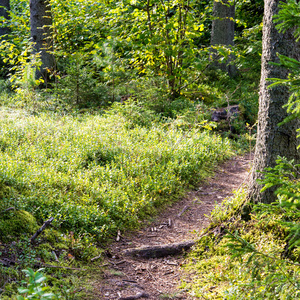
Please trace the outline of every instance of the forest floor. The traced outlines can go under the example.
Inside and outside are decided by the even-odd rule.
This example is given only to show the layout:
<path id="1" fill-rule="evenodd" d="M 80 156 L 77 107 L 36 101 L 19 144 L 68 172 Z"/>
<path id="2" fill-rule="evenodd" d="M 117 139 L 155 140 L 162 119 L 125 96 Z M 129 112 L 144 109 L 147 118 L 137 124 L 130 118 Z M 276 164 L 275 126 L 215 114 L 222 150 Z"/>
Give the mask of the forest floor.
<path id="1" fill-rule="evenodd" d="M 224 198 L 231 196 L 233 191 L 237 189 L 247 182 L 251 159 L 248 155 L 235 157 L 219 166 L 215 173 L 214 177 L 210 178 L 205 182 L 200 183 L 198 188 L 187 193 L 184 198 L 166 209 L 156 217 L 152 223 L 135 232 L 121 233 L 115 242 L 111 244 L 106 252 L 107 259 L 104 264 L 103 272 L 101 278 L 92 278 L 93 292 L 92 299 L 113 299 L 126 300 L 147 298 L 152 300 L 165 299 L 195 299 L 179 288 L 184 271 L 182 267 L 185 260 L 185 255 L 180 255 L 146 259 L 123 255 L 126 249 L 177 243 L 192 240 L 196 241 L 201 230 L 209 225 L 211 212 L 217 204 L 221 203 Z"/>

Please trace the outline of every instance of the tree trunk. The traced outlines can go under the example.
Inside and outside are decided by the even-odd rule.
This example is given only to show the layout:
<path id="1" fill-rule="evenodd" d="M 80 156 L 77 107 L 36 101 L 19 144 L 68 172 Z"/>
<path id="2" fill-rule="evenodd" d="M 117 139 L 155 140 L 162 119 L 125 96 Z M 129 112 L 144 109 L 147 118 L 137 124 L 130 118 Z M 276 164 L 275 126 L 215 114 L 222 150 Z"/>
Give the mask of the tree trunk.
<path id="1" fill-rule="evenodd" d="M 272 20 L 273 16 L 278 13 L 279 0 L 265 0 L 263 35 L 262 65 L 261 72 L 258 123 L 258 129 L 255 154 L 253 169 L 249 192 L 249 198 L 252 202 L 273 203 L 276 199 L 274 192 L 276 187 L 268 189 L 262 193 L 260 192 L 262 185 L 258 184 L 255 180 L 263 178 L 263 174 L 257 172 L 263 171 L 268 167 L 274 167 L 277 156 L 283 156 L 289 159 L 299 160 L 299 156 L 297 150 L 297 141 L 296 136 L 297 120 L 292 121 L 287 124 L 280 126 L 277 125 L 287 117 L 286 109 L 282 107 L 287 101 L 289 97 L 288 87 L 278 86 L 269 89 L 270 82 L 266 81 L 267 78 L 286 78 L 288 74 L 288 70 L 284 68 L 270 64 L 270 62 L 279 62 L 276 52 L 299 60 L 299 46 L 296 42 L 291 31 L 289 31 L 284 34 L 278 32 Z"/>
<path id="2" fill-rule="evenodd" d="M 3 18 L 9 20 L 10 2 L 9 0 L 0 0 L 0 17 L 5 17 Z M 4 63 L 2 59 L 0 59 L 0 75 L 1 77 L 5 77 L 9 71 L 8 70 L 7 64 Z M 10 28 L 5 26 L 4 27 L 0 27 L 0 41 L 5 39 L 5 35 L 9 34 L 10 32 Z"/>
<path id="3" fill-rule="evenodd" d="M 235 9 L 235 5 L 231 1 L 227 0 L 221 1 L 214 1 L 213 14 L 212 28 L 211 35 L 211 46 L 217 45 L 232 46 L 234 45 L 234 27 Z M 226 72 L 231 76 L 234 76 L 236 73 L 236 67 L 229 64 L 231 60 L 230 58 L 226 63 L 219 63 L 215 62 L 214 65 L 218 68 Z"/>
<path id="4" fill-rule="evenodd" d="M 5 19 L 9 19 L 9 13 L 8 13 L 10 10 L 10 1 L 8 0 L 0 0 L 0 17 L 4 17 Z M 11 30 L 7 27 L 0 27 L 0 40 L 2 36 L 8 34 L 10 31 Z"/>
<path id="5" fill-rule="evenodd" d="M 52 31 L 52 20 L 50 2 L 49 0 L 30 0 L 30 11 L 31 33 L 31 38 L 34 44 L 34 49 L 35 53 L 40 53 L 40 56 L 42 64 L 36 74 L 37 78 L 43 77 L 46 83 L 49 76 L 49 70 L 53 70 L 55 66 L 55 62 L 53 54 L 50 52 L 53 50 Z"/>

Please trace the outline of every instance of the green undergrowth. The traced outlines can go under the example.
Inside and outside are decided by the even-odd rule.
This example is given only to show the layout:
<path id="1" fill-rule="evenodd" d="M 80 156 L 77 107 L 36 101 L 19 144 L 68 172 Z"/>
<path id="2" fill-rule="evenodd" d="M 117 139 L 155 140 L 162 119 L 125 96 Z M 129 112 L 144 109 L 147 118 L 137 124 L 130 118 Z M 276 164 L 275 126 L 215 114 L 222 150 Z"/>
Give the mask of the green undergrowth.
<path id="1" fill-rule="evenodd" d="M 37 222 L 33 215 L 23 210 L 11 211 L 3 212 L 0 219 L 0 235 L 4 241 L 10 239 L 10 237 L 14 238 L 19 236 L 23 234 L 29 234 L 33 235 L 38 228 Z"/>
<path id="2" fill-rule="evenodd" d="M 136 228 L 172 202 L 180 198 L 186 190 L 194 186 L 211 175 L 219 163 L 242 151 L 248 145 L 247 138 L 236 141 L 222 137 L 211 129 L 214 125 L 207 121 L 210 117 L 210 112 L 204 104 L 191 105 L 173 118 L 161 115 L 132 99 L 123 104 L 115 103 L 105 112 L 86 110 L 55 113 L 48 110 L 36 109 L 26 110 L 14 105 L 0 107 L 0 258 L 4 265 L 0 267 L 0 285 L 1 299 L 13 299 L 25 278 L 22 270 L 45 268 L 43 272 L 48 280 L 42 283 L 51 288 L 51 292 L 61 295 L 62 299 L 83 299 L 83 295 L 87 295 L 90 288 L 90 277 L 99 272 L 98 265 L 105 256 L 104 251 L 107 242 L 116 237 L 117 233 Z M 54 218 L 53 223 L 39 235 L 34 244 L 30 244 L 30 239 L 37 230 L 50 217 Z M 13 262 L 8 268 L 5 262 Z M 90 261 L 96 257 L 95 263 Z"/>
<path id="3" fill-rule="evenodd" d="M 54 217 L 53 226 L 64 232 L 72 231 L 75 235 L 86 235 L 97 240 L 106 240 L 118 230 L 137 227 L 140 221 L 150 215 L 154 214 L 163 206 L 178 198 L 186 188 L 207 177 L 218 163 L 234 154 L 234 149 L 229 140 L 221 138 L 205 128 L 205 122 L 189 129 L 173 122 L 158 123 L 150 113 L 140 111 L 136 104 L 135 115 L 130 117 L 130 107 L 118 108 L 102 116 L 89 114 L 61 116 L 47 113 L 29 114 L 22 110 L 2 109 L 0 121 L 0 174 L 1 196 L 0 211 L 4 211 L 8 208 L 25 211 L 33 215 L 39 226 L 50 217 Z M 1 239 L 9 239 L 9 236 L 1 236 Z"/>
<path id="4" fill-rule="evenodd" d="M 211 215 L 211 225 L 204 231 L 197 245 L 190 254 L 186 265 L 187 275 L 182 281 L 182 288 L 186 290 L 196 299 L 278 299 L 283 300 L 300 298 L 300 250 L 299 246 L 290 247 L 289 240 L 291 232 L 288 224 L 299 221 L 299 210 L 295 207 L 292 219 L 284 209 L 267 205 L 256 205 L 249 221 L 243 221 L 240 216 L 240 207 L 244 203 L 246 194 L 244 190 L 240 190 L 231 198 L 225 199 L 223 203 L 215 208 Z"/>

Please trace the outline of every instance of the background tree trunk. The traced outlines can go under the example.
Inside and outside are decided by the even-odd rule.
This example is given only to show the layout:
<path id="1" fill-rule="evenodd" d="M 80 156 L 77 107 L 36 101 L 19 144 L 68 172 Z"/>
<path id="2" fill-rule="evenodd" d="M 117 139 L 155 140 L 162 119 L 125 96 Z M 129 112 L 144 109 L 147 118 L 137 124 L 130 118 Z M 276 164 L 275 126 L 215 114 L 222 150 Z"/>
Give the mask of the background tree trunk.
<path id="1" fill-rule="evenodd" d="M 51 27 L 52 25 L 52 20 L 50 2 L 49 0 L 30 0 L 30 11 L 31 33 L 31 38 L 34 44 L 34 49 L 36 53 L 40 53 L 40 57 L 42 62 L 41 68 L 37 71 L 36 76 L 38 78 L 43 77 L 47 83 L 48 73 L 46 69 L 53 70 L 55 66 L 55 62 L 53 54 L 50 52 L 53 50 L 52 31 Z"/>
<path id="2" fill-rule="evenodd" d="M 257 172 L 262 171 L 267 167 L 273 167 L 278 155 L 283 156 L 289 159 L 299 159 L 296 136 L 297 120 L 292 121 L 287 124 L 280 126 L 277 125 L 287 117 L 286 109 L 281 107 L 287 102 L 289 96 L 289 92 L 287 87 L 279 86 L 269 89 L 270 82 L 266 81 L 267 78 L 285 78 L 288 74 L 288 70 L 278 66 L 271 65 L 270 62 L 280 62 L 276 54 L 277 52 L 284 55 L 299 59 L 299 46 L 296 42 L 290 30 L 284 34 L 279 33 L 275 27 L 272 20 L 273 16 L 278 13 L 279 0 L 265 0 L 263 35 L 262 65 L 261 72 L 260 92 L 259 103 L 258 128 L 255 155 L 252 175 L 249 192 L 249 197 L 251 201 L 256 202 L 270 203 L 276 200 L 274 193 L 276 187 L 269 189 L 262 193 L 260 193 L 262 186 L 255 181 L 262 178 L 263 174 Z"/>
<path id="3" fill-rule="evenodd" d="M 8 0 L 0 0 L 0 17 L 3 17 L 8 20 L 9 18 L 10 5 L 10 1 Z M 7 65 L 2 61 L 4 60 L 0 59 L 0 76 L 5 77 L 9 71 L 8 70 Z M 10 28 L 8 27 L 0 27 L 0 41 L 6 38 L 4 36 L 10 33 Z"/>
<path id="4" fill-rule="evenodd" d="M 234 46 L 234 28 L 235 8 L 234 4 L 228 0 L 224 0 L 219 2 L 215 1 L 213 9 L 213 16 L 211 36 L 211 46 L 217 45 Z M 230 59 L 225 63 L 214 63 L 215 66 L 226 72 L 231 76 L 234 76 L 236 73 L 236 68 L 234 65 L 230 65 Z"/>
<path id="5" fill-rule="evenodd" d="M 10 10 L 10 1 L 8 0 L 0 0 L 0 17 L 4 17 L 5 19 L 9 19 L 9 13 L 8 13 Z M 9 33 L 10 31 L 11 30 L 7 27 L 0 27 L 0 40 L 2 36 Z"/>

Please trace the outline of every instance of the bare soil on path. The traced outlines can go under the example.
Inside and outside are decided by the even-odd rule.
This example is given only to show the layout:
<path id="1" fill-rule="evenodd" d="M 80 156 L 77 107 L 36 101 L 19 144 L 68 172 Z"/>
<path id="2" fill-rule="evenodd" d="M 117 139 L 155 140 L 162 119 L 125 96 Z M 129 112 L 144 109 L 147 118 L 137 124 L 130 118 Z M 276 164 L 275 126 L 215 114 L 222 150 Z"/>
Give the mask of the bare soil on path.
<path id="1" fill-rule="evenodd" d="M 250 156 L 237 156 L 218 167 L 214 176 L 203 183 L 196 189 L 191 191 L 181 200 L 164 210 L 151 224 L 140 230 L 132 233 L 122 234 L 117 237 L 117 241 L 110 245 L 107 255 L 106 263 L 102 263 L 103 277 L 93 279 L 93 299 L 99 299 L 108 300 L 113 299 L 126 300 L 147 298 L 151 300 L 166 299 L 195 299 L 178 289 L 183 271 L 181 267 L 184 262 L 184 255 L 180 255 L 147 259 L 124 256 L 124 250 L 146 246 L 151 246 L 177 243 L 190 240 L 197 240 L 197 234 L 204 228 L 209 225 L 209 216 L 214 207 L 225 198 L 231 196 L 233 191 L 239 188 L 242 184 L 247 182 L 250 166 Z"/>

